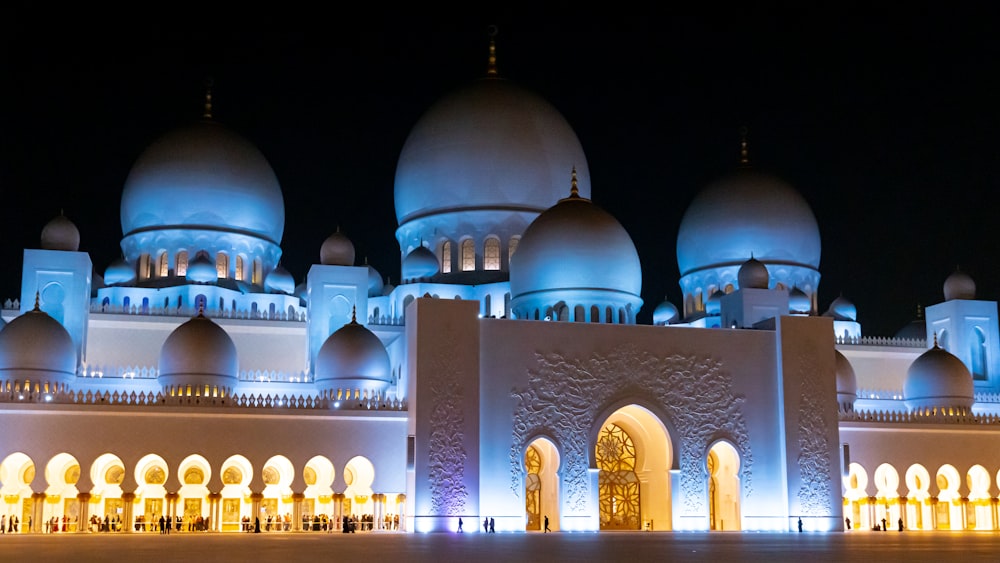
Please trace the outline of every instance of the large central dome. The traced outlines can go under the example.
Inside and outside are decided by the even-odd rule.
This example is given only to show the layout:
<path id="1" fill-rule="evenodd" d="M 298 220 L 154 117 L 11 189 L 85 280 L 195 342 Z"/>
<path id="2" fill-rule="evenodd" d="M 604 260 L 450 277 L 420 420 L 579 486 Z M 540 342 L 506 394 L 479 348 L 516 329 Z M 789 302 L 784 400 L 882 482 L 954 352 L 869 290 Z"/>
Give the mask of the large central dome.
<path id="1" fill-rule="evenodd" d="M 203 120 L 169 133 L 155 142 L 142 153 L 131 170 L 125 185 L 121 207 L 121 224 L 125 237 L 141 232 L 170 229 L 205 229 L 250 235 L 274 244 L 280 244 L 284 225 L 283 197 L 276 176 L 261 152 L 247 140 L 211 120 Z"/>
<path id="2" fill-rule="evenodd" d="M 438 213 L 467 210 L 545 211 L 565 195 L 565 177 L 574 165 L 578 171 L 579 189 L 581 197 L 590 197 L 590 178 L 584 153 L 577 137 L 562 115 L 544 99 L 503 79 L 485 78 L 439 101 L 427 111 L 410 133 L 398 162 L 394 192 L 396 215 L 400 226 L 410 221 Z"/>

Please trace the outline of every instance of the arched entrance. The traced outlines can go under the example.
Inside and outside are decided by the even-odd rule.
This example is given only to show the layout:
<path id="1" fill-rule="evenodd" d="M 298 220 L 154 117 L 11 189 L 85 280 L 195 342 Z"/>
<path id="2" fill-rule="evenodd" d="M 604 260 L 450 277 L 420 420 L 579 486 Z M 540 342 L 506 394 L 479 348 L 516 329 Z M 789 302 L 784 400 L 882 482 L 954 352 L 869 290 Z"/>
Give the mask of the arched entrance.
<path id="1" fill-rule="evenodd" d="M 637 405 L 628 405 L 615 411 L 604 421 L 595 443 L 595 467 L 598 471 L 598 501 L 600 530 L 671 530 L 672 518 L 670 488 L 671 446 L 668 434 L 661 420 L 648 410 Z"/>
<path id="2" fill-rule="evenodd" d="M 525 450 L 525 505 L 526 521 L 525 530 L 530 531 L 543 531 L 545 518 L 549 518 L 549 528 L 553 531 L 559 529 L 559 508 L 558 471 L 560 460 L 558 451 L 553 443 L 546 439 L 541 438 L 532 442 Z"/>
<path id="3" fill-rule="evenodd" d="M 76 486 L 80 476 L 80 465 L 74 457 L 66 453 L 59 453 L 46 465 L 45 476 L 48 486 L 45 491 L 46 495 L 46 501 L 42 513 L 42 525 L 37 527 L 47 533 L 65 532 L 77 530 L 79 512 L 78 493 Z"/>
<path id="4" fill-rule="evenodd" d="M 735 448 L 728 442 L 718 442 L 710 449 L 706 462 L 709 479 L 709 494 L 710 530 L 721 531 L 742 529 L 740 511 L 740 483 L 739 474 L 740 462 L 739 455 Z"/>

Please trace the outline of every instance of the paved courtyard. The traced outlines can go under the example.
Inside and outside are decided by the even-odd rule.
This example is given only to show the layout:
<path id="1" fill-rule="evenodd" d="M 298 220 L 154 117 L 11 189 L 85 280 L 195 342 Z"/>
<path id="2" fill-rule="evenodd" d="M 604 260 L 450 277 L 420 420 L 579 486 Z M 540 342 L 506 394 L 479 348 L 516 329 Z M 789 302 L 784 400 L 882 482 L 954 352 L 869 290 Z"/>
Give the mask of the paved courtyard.
<path id="1" fill-rule="evenodd" d="M 727 563 L 754 561 L 849 562 L 1000 561 L 1000 532 L 943 533 L 906 532 L 813 534 L 616 532 L 610 533 L 496 534 L 411 534 L 375 533 L 349 535 L 320 533 L 132 535 L 89 534 L 0 536 L 0 562 L 32 561 L 69 561 L 76 563 L 104 561 L 218 561 L 229 562 L 266 561 L 270 562 L 342 560 L 372 562 L 456 562 L 525 561 L 538 562 L 587 561 L 643 563 L 649 561 L 719 561 Z"/>

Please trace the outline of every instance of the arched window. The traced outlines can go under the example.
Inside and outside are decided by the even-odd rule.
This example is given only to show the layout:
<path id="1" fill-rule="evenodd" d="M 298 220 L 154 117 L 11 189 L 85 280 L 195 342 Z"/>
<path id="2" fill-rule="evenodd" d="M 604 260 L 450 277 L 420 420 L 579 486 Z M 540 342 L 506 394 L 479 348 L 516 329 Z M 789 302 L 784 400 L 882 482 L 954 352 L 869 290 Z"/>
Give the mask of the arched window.
<path id="1" fill-rule="evenodd" d="M 186 273 L 188 265 L 188 251 L 179 251 L 176 258 L 176 266 L 175 271 L 177 276 L 186 276 Z"/>
<path id="2" fill-rule="evenodd" d="M 485 240 L 484 247 L 484 270 L 492 270 L 490 271 L 500 270 L 500 242 L 498 238 L 490 237 Z"/>
<path id="3" fill-rule="evenodd" d="M 461 244 L 462 263 L 461 264 L 462 271 L 471 271 L 475 270 L 475 243 L 473 239 L 464 239 Z"/>
<path id="4" fill-rule="evenodd" d="M 195 297 L 195 309 L 200 313 L 207 309 L 207 299 L 205 295 L 200 294 Z"/>
<path id="5" fill-rule="evenodd" d="M 525 498 L 525 508 L 528 519 L 526 526 L 526 530 L 541 530 L 541 482 L 539 474 L 541 473 L 541 456 L 538 451 L 534 446 L 528 446 L 525 453 L 525 458 L 526 480 L 525 487 L 526 491 Z"/>
<path id="6" fill-rule="evenodd" d="M 123 310 L 127 313 L 130 306 L 130 297 L 126 296 L 123 300 Z"/>
<path id="7" fill-rule="evenodd" d="M 151 260 L 149 254 L 143 254 L 139 256 L 138 271 L 138 275 L 140 280 L 146 280 L 150 278 L 151 274 Z"/>
<path id="8" fill-rule="evenodd" d="M 987 365 L 987 347 L 985 335 L 981 328 L 975 327 L 972 332 L 970 346 L 971 348 L 970 353 L 972 368 L 972 375 L 975 380 L 988 380 Z"/>
<path id="9" fill-rule="evenodd" d="M 445 240 L 441 246 L 441 273 L 451 273 L 452 269 L 452 246 L 451 241 Z"/>
<path id="10" fill-rule="evenodd" d="M 262 266 L 260 258 L 253 260 L 253 268 L 251 280 L 251 284 L 260 285 L 262 282 Z"/>
<path id="11" fill-rule="evenodd" d="M 601 315 L 600 316 L 600 311 L 599 306 L 593 305 L 590 310 L 590 322 L 595 323 L 599 323 Z"/>
<path id="12" fill-rule="evenodd" d="M 162 252 L 158 258 L 157 271 L 157 276 L 162 278 L 163 277 L 167 277 L 169 273 L 169 265 L 168 256 L 166 252 Z"/>
<path id="13" fill-rule="evenodd" d="M 235 279 L 238 281 L 243 281 L 245 277 L 244 266 L 244 259 L 242 255 L 237 255 L 236 258 Z"/>
<path id="14" fill-rule="evenodd" d="M 597 440 L 595 460 L 598 470 L 598 482 L 600 529 L 640 530 L 640 492 L 639 481 L 636 471 L 636 448 L 631 438 L 625 430 L 614 424 L 609 424 L 601 432 Z"/>
<path id="15" fill-rule="evenodd" d="M 229 267 L 229 260 L 227 255 L 220 251 L 217 255 L 216 262 L 217 272 L 218 278 L 222 279 L 228 277 Z"/>
<path id="16" fill-rule="evenodd" d="M 576 305 L 574 308 L 574 315 L 573 322 L 585 322 L 585 307 L 582 305 Z"/>
<path id="17" fill-rule="evenodd" d="M 520 236 L 512 236 L 509 242 L 508 253 L 508 262 L 514 254 L 518 246 L 520 240 Z"/>

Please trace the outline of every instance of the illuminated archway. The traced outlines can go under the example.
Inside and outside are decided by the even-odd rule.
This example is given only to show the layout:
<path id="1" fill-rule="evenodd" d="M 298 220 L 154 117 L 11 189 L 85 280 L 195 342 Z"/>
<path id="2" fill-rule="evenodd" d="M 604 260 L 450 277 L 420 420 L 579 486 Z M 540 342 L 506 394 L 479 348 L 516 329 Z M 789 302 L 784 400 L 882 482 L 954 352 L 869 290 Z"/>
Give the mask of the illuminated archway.
<path id="1" fill-rule="evenodd" d="M 552 442 L 544 438 L 540 438 L 533 441 L 525 450 L 524 464 L 525 468 L 525 496 L 526 530 L 533 531 L 543 531 L 545 518 L 549 518 L 549 529 L 554 531 L 559 529 L 559 484 L 558 471 L 560 463 L 559 452 Z"/>
<path id="2" fill-rule="evenodd" d="M 25 454 L 18 452 L 8 455 L 0 464 L 0 494 L 2 494 L 3 511 L 8 517 L 16 515 L 21 523 L 18 530 L 25 533 L 32 509 L 32 493 L 31 485 L 35 477 L 35 467 L 33 461 Z"/>
<path id="3" fill-rule="evenodd" d="M 178 492 L 180 505 L 178 511 L 182 519 L 182 530 L 191 531 L 199 531 L 204 529 L 204 519 L 209 516 L 209 504 L 208 500 L 209 490 L 207 486 L 212 474 L 211 466 L 207 459 L 200 455 L 190 455 L 178 465 L 178 473 L 181 478 L 182 485 Z"/>
<path id="4" fill-rule="evenodd" d="M 294 478 L 294 467 L 288 458 L 279 455 L 271 458 L 265 463 L 262 472 L 262 478 L 265 485 L 261 505 L 261 518 L 262 526 L 265 531 L 275 531 L 275 521 L 281 522 L 284 515 L 288 515 L 292 512 L 291 483 Z"/>
<path id="5" fill-rule="evenodd" d="M 740 464 L 739 454 L 729 442 L 720 441 L 713 445 L 708 454 L 706 464 L 709 483 L 710 530 L 742 530 L 740 508 L 741 491 L 739 474 Z"/>
<path id="6" fill-rule="evenodd" d="M 936 507 L 937 529 L 942 530 L 962 529 L 962 512 L 961 495 L 959 491 L 961 484 L 961 476 L 955 467 L 949 464 L 944 464 L 938 471 L 936 475 L 936 483 L 939 490 Z"/>
<path id="7" fill-rule="evenodd" d="M 893 526 L 901 516 L 898 491 L 899 485 L 899 476 L 895 467 L 888 463 L 884 463 L 876 468 L 874 475 L 874 484 L 876 488 L 876 511 L 875 518 L 881 525 L 884 519 L 885 526 L 889 527 Z"/>
<path id="8" fill-rule="evenodd" d="M 928 470 L 920 464 L 914 464 L 907 469 L 905 476 L 905 481 L 907 488 L 907 526 L 911 529 L 932 529 L 932 513 L 931 496 L 929 490 L 931 480 Z"/>
<path id="9" fill-rule="evenodd" d="M 80 467 L 78 461 L 71 455 L 67 453 L 60 453 L 55 456 L 46 464 L 45 475 L 47 486 L 45 490 L 46 497 L 42 512 L 42 523 L 39 528 L 46 532 L 57 532 L 76 531 L 80 509 L 77 497 L 78 491 L 75 485 L 79 481 L 80 473 Z"/>
<path id="10" fill-rule="evenodd" d="M 242 529 L 243 523 L 242 519 L 247 518 L 246 522 L 250 522 L 252 507 L 251 490 L 249 486 L 253 473 L 253 467 L 247 458 L 241 455 L 235 455 L 226 459 L 221 466 L 221 473 L 223 485 L 222 492 L 222 531 L 237 531 Z"/>
<path id="11" fill-rule="evenodd" d="M 991 498 L 989 489 L 991 485 L 989 472 L 982 466 L 977 464 L 971 467 L 967 474 L 968 495 L 967 520 L 968 529 L 985 530 L 991 530 L 995 528 L 991 507 Z"/>
<path id="12" fill-rule="evenodd" d="M 848 470 L 848 474 L 844 479 L 844 498 L 847 505 L 846 518 L 851 519 L 851 529 L 867 529 L 874 526 L 867 509 L 861 509 L 868 506 L 868 496 L 867 492 L 868 476 L 864 467 L 857 463 L 850 463 Z"/>
<path id="13" fill-rule="evenodd" d="M 348 515 L 357 521 L 362 515 L 373 514 L 372 490 L 371 485 L 374 481 L 375 470 L 370 460 L 362 456 L 357 456 L 348 461 L 344 469 L 344 479 L 347 486 L 344 492 L 345 497 L 343 514 Z"/>
<path id="14" fill-rule="evenodd" d="M 154 524 L 159 517 L 167 515 L 168 506 L 165 500 L 167 491 L 165 485 L 169 476 L 169 466 L 163 458 L 155 454 L 149 454 L 140 459 L 134 470 L 134 476 L 137 486 L 135 501 L 138 505 L 150 530 Z M 105 499 L 105 513 L 108 512 L 108 500 Z M 119 487 L 119 496 L 116 503 L 121 504 Z"/>
<path id="15" fill-rule="evenodd" d="M 323 456 L 315 456 L 308 461 L 303 470 L 303 476 L 306 486 L 302 510 L 304 515 L 310 517 L 315 514 L 334 514 L 334 509 L 331 503 L 333 492 L 331 485 L 335 478 L 335 469 L 331 461 Z"/>
<path id="16" fill-rule="evenodd" d="M 671 466 L 671 444 L 666 428 L 661 420 L 649 410 L 635 403 L 618 409 L 605 419 L 595 437 L 594 452 L 599 485 L 598 504 L 601 529 L 633 529 L 672 530 L 672 518 L 669 471 Z M 601 470 L 609 472 L 605 474 L 607 487 L 601 488 Z M 612 425 L 623 431 L 604 433 Z M 597 461 L 602 457 L 608 459 L 610 464 Z M 622 506 L 623 502 L 633 501 L 632 506 Z M 604 435 L 610 440 L 601 443 Z"/>

